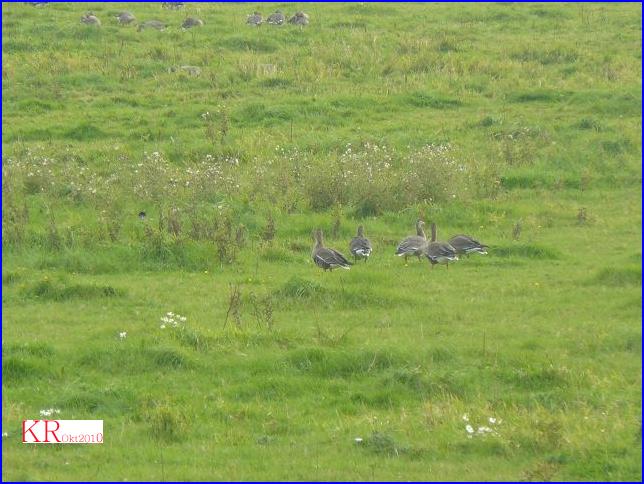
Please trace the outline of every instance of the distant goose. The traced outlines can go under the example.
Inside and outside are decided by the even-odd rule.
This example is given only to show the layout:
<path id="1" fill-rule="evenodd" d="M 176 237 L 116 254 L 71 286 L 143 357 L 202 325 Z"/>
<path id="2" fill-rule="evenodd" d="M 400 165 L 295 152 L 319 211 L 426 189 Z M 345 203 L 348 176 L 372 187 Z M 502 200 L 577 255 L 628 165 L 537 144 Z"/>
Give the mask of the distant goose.
<path id="1" fill-rule="evenodd" d="M 335 250 L 330 248 L 325 248 L 323 245 L 323 237 L 321 229 L 317 229 L 314 234 L 315 244 L 312 251 L 312 257 L 315 264 L 325 270 L 332 270 L 339 267 L 346 269 L 350 269 L 351 263 L 341 254 Z"/>
<path id="2" fill-rule="evenodd" d="M 117 15 L 116 18 L 121 25 L 128 25 L 136 20 L 135 16 L 131 13 L 127 11 L 124 11 Z"/>
<path id="3" fill-rule="evenodd" d="M 350 242 L 350 251 L 353 255 L 356 262 L 358 258 L 364 259 L 366 263 L 372 251 L 372 247 L 370 241 L 364 237 L 364 230 L 362 225 L 360 225 L 357 230 L 357 235 Z"/>
<path id="4" fill-rule="evenodd" d="M 450 261 L 455 261 L 459 259 L 455 249 L 449 243 L 436 241 L 436 223 L 431 223 L 431 240 L 424 249 L 424 253 L 432 265 L 432 269 L 435 264 L 446 264 L 447 268 Z"/>
<path id="5" fill-rule="evenodd" d="M 300 25 L 308 25 L 309 21 L 309 16 L 305 13 L 301 11 L 298 11 L 294 16 L 290 18 L 288 22 L 291 24 Z"/>
<path id="6" fill-rule="evenodd" d="M 99 19 L 92 12 L 88 12 L 82 16 L 80 22 L 89 25 L 95 25 L 100 27 L 101 23 Z"/>
<path id="7" fill-rule="evenodd" d="M 168 9 L 171 10 L 178 10 L 184 7 L 184 2 L 162 2 L 162 8 Z"/>
<path id="8" fill-rule="evenodd" d="M 246 22 L 248 25 L 257 26 L 261 25 L 262 21 L 262 17 L 261 13 L 256 11 L 251 15 L 248 16 Z"/>
<path id="9" fill-rule="evenodd" d="M 194 27 L 200 27 L 204 25 L 204 23 L 201 19 L 192 17 L 187 17 L 182 24 L 182 28 L 186 29 Z"/>
<path id="10" fill-rule="evenodd" d="M 150 28 L 151 28 L 162 31 L 166 28 L 166 26 L 163 22 L 156 20 L 149 20 L 139 25 L 137 30 L 140 31 Z"/>
<path id="11" fill-rule="evenodd" d="M 279 10 L 276 11 L 276 12 L 270 15 L 267 19 L 267 23 L 273 25 L 282 25 L 286 20 L 284 14 Z"/>
<path id="12" fill-rule="evenodd" d="M 423 249 L 427 242 L 426 236 L 423 229 L 425 223 L 421 220 L 418 220 L 416 224 L 417 235 L 407 237 L 400 242 L 397 248 L 395 255 L 400 256 L 404 256 L 405 260 L 405 264 L 407 264 L 407 260 L 410 255 L 414 255 L 418 257 L 419 261 L 423 253 Z"/>
<path id="13" fill-rule="evenodd" d="M 451 246 L 456 250 L 457 254 L 464 254 L 468 255 L 471 253 L 487 254 L 487 250 L 488 246 L 483 244 L 472 238 L 464 234 L 460 234 L 453 237 L 448 241 Z"/>

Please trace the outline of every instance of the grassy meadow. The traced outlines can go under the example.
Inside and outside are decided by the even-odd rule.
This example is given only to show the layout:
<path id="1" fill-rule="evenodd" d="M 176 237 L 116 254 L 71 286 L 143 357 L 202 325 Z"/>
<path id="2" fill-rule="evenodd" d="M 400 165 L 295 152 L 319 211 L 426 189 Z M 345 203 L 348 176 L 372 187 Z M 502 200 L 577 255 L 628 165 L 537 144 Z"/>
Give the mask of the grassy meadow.
<path id="1" fill-rule="evenodd" d="M 641 6 L 637 4 L 553 4 L 187 3 L 182 11 L 165 10 L 160 3 L 52 3 L 43 7 L 2 2 L 2 106 L 2 380 L 3 480 L 135 481 L 246 480 L 642 480 L 641 265 Z M 393 256 L 398 242 L 413 231 L 416 219 L 437 223 L 439 240 L 464 232 L 491 246 L 488 255 L 465 257 L 447 268 Z M 52 408 L 60 419 L 104 419 L 104 445 L 22 445 L 21 422 Z M 327 244 L 345 253 L 359 223 L 375 246 L 372 257 L 346 271 L 321 272 L 311 261 L 312 229 L 322 228 Z M 309 26 L 246 26 L 246 16 L 256 10 L 266 16 L 277 9 L 309 13 Z M 139 22 L 155 19 L 169 24 L 165 32 L 117 25 L 114 15 L 129 9 Z M 188 14 L 203 19 L 205 26 L 184 31 L 179 27 Z M 103 22 L 100 28 L 79 23 L 89 9 Z"/>

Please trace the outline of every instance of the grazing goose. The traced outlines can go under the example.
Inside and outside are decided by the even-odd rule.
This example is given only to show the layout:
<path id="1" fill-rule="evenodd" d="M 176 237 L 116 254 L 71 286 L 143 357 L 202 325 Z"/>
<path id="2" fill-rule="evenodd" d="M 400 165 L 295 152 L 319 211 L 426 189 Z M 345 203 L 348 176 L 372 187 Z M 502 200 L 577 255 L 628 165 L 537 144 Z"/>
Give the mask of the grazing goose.
<path id="1" fill-rule="evenodd" d="M 449 244 L 455 249 L 457 254 L 464 254 L 468 255 L 471 253 L 487 254 L 487 250 L 488 246 L 483 244 L 472 238 L 468 236 L 463 234 L 459 234 L 449 239 Z"/>
<path id="2" fill-rule="evenodd" d="M 256 11 L 251 15 L 248 16 L 246 22 L 248 25 L 257 26 L 261 25 L 262 21 L 262 17 L 261 13 Z"/>
<path id="3" fill-rule="evenodd" d="M 321 229 L 317 229 L 314 234 L 315 244 L 312 251 L 312 257 L 315 263 L 325 271 L 334 269 L 340 267 L 344 269 L 350 269 L 351 263 L 341 254 L 333 249 L 323 247 L 323 237 Z"/>
<path id="4" fill-rule="evenodd" d="M 101 23 L 99 19 L 92 12 L 88 12 L 82 16 L 80 22 L 89 25 L 94 25 L 100 27 Z"/>
<path id="5" fill-rule="evenodd" d="M 149 20 L 139 25 L 137 30 L 140 31 L 150 28 L 157 29 L 155 30 L 163 31 L 166 27 L 166 26 L 163 22 L 156 20 Z"/>
<path id="6" fill-rule="evenodd" d="M 128 25 L 135 21 L 136 19 L 134 15 L 130 12 L 126 11 L 124 11 L 115 17 L 120 25 Z"/>
<path id="7" fill-rule="evenodd" d="M 270 15 L 267 19 L 267 23 L 273 25 L 282 25 L 285 21 L 286 20 L 284 14 L 279 10 L 276 11 L 276 12 Z"/>
<path id="8" fill-rule="evenodd" d="M 435 264 L 446 264 L 447 268 L 450 261 L 455 261 L 459 259 L 455 249 L 449 243 L 436 241 L 436 227 L 435 223 L 431 223 L 431 241 L 424 247 L 424 253 L 430 262 L 433 268 Z"/>
<path id="9" fill-rule="evenodd" d="M 397 248 L 395 255 L 400 256 L 404 256 L 405 260 L 405 265 L 407 265 L 407 260 L 410 255 L 414 255 L 418 257 L 419 261 L 423 251 L 423 249 L 427 242 L 423 228 L 425 223 L 421 220 L 418 220 L 416 224 L 417 235 L 407 237 L 400 242 Z"/>
<path id="10" fill-rule="evenodd" d="M 200 27 L 204 25 L 204 23 L 201 19 L 192 17 L 187 17 L 182 24 L 182 29 L 186 29 L 194 27 Z"/>
<path id="11" fill-rule="evenodd" d="M 184 6 L 184 2 L 162 2 L 162 8 L 172 10 L 178 10 L 183 8 Z"/>
<path id="12" fill-rule="evenodd" d="M 362 225 L 360 225 L 357 230 L 357 235 L 350 242 L 350 251 L 353 255 L 356 262 L 358 258 L 364 259 L 366 263 L 372 251 L 372 247 L 370 241 L 364 237 L 364 230 Z"/>
<path id="13" fill-rule="evenodd" d="M 305 26 L 303 25 L 308 25 L 309 21 L 309 16 L 305 13 L 301 11 L 300 11 L 294 14 L 294 16 L 290 18 L 288 22 L 291 24 Z"/>

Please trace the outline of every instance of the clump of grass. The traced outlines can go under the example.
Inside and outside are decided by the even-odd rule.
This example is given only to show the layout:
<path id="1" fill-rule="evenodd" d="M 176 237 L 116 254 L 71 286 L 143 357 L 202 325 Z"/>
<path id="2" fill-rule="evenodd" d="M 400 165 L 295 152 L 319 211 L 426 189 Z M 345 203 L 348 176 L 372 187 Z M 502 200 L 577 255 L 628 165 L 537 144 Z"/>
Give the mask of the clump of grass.
<path id="1" fill-rule="evenodd" d="M 56 353 L 53 347 L 47 343 L 34 341 L 35 342 L 15 343 L 3 346 L 2 351 L 3 356 L 21 356 L 19 355 L 33 356 L 39 358 L 50 358 Z"/>
<path id="2" fill-rule="evenodd" d="M 270 293 L 263 296 L 258 296 L 254 293 L 251 293 L 249 297 L 252 308 L 258 327 L 267 329 L 271 332 L 274 326 L 273 313 L 273 297 Z"/>
<path id="3" fill-rule="evenodd" d="M 314 281 L 308 280 L 297 276 L 293 276 L 285 283 L 282 286 L 276 293 L 276 297 L 281 298 L 306 299 L 321 295 L 325 293 L 325 289 L 321 285 Z"/>
<path id="4" fill-rule="evenodd" d="M 380 456 L 393 457 L 399 457 L 405 455 L 418 456 L 421 452 L 418 450 L 412 449 L 411 447 L 398 443 L 393 436 L 384 432 L 376 431 L 359 443 L 360 446 L 369 452 Z"/>
<path id="5" fill-rule="evenodd" d="M 148 423 L 151 435 L 157 440 L 167 442 L 175 442 L 183 439 L 188 429 L 188 420 L 184 414 L 177 406 L 164 401 L 160 402 L 154 401 L 146 403 L 143 412 L 143 418 Z"/>
<path id="6" fill-rule="evenodd" d="M 180 325 L 180 326 L 169 328 L 169 332 L 174 340 L 183 346 L 191 348 L 197 351 L 207 351 L 209 347 L 209 339 L 198 331 L 185 325 Z"/>
<path id="7" fill-rule="evenodd" d="M 3 358 L 2 369 L 3 380 L 10 384 L 18 384 L 24 382 L 32 382 L 36 379 L 47 377 L 51 374 L 48 366 L 39 361 L 32 358 L 27 358 L 20 356 Z"/>
<path id="8" fill-rule="evenodd" d="M 242 301 L 241 290 L 239 284 L 234 284 L 230 283 L 229 286 L 230 291 L 229 295 L 228 308 L 225 319 L 224 324 L 224 328 L 228 322 L 230 316 L 233 318 L 236 325 L 239 329 L 241 326 L 241 321 Z"/>
<path id="9" fill-rule="evenodd" d="M 25 279 L 26 272 L 22 269 L 18 269 L 16 270 L 12 270 L 3 272 L 2 279 L 2 283 L 8 285 L 15 284 Z"/>
<path id="10" fill-rule="evenodd" d="M 188 363 L 183 354 L 173 348 L 162 348 L 156 348 L 150 349 L 148 356 L 149 356 L 154 364 L 155 365 L 161 368 L 168 368 L 177 369 L 186 367 Z"/>
<path id="11" fill-rule="evenodd" d="M 606 268 L 599 271 L 591 280 L 592 283 L 616 287 L 634 286 L 641 285 L 642 279 L 641 268 Z"/>
<path id="12" fill-rule="evenodd" d="M 550 248 L 531 244 L 526 244 L 522 245 L 500 246 L 494 246 L 493 251 L 495 257 L 507 257 L 505 258 L 515 257 L 532 259 L 555 260 L 559 259 L 560 257 L 559 253 L 555 250 Z M 520 234 L 520 229 L 516 230 L 516 224 L 513 233 L 513 238 L 518 238 Z"/>
<path id="13" fill-rule="evenodd" d="M 73 299 L 84 299 L 103 298 L 122 297 L 127 293 L 123 290 L 109 285 L 105 286 L 94 284 L 75 284 L 67 285 L 52 280 L 46 276 L 44 278 L 26 287 L 22 291 L 23 297 L 45 300 L 62 301 Z"/>
<path id="14" fill-rule="evenodd" d="M 275 237 L 276 231 L 276 227 L 274 219 L 272 213 L 269 212 L 266 225 L 261 235 L 262 241 L 266 243 L 271 243 Z"/>

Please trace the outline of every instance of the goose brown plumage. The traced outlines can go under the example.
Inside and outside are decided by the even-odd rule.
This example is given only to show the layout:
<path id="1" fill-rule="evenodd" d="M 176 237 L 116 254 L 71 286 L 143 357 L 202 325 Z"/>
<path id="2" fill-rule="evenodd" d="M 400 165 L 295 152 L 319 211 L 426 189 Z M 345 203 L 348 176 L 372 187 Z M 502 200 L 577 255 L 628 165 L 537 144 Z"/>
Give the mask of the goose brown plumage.
<path id="1" fill-rule="evenodd" d="M 418 257 L 419 261 L 423 253 L 423 249 L 427 242 L 426 236 L 423 228 L 425 223 L 421 220 L 417 220 L 416 226 L 417 234 L 412 236 L 408 236 L 399 243 L 395 255 L 405 257 L 405 263 L 407 266 L 407 260 L 410 255 L 414 255 Z"/>
<path id="2" fill-rule="evenodd" d="M 436 223 L 431 223 L 431 239 L 429 243 L 427 243 L 423 251 L 425 256 L 427 257 L 433 268 L 435 264 L 446 264 L 447 269 L 449 266 L 449 262 L 458 260 L 458 256 L 455 249 L 449 243 L 437 241 L 437 234 Z"/>
<path id="3" fill-rule="evenodd" d="M 318 228 L 314 233 L 315 244 L 312 251 L 312 258 L 316 265 L 317 265 L 325 271 L 334 269 L 340 267 L 344 269 L 350 269 L 351 263 L 339 252 L 333 249 L 324 247 L 322 231 Z"/>
<path id="4" fill-rule="evenodd" d="M 357 229 L 357 233 L 356 237 L 353 237 L 349 245 L 350 251 L 354 257 L 354 261 L 358 262 L 357 261 L 358 258 L 364 259 L 366 263 L 372 251 L 372 247 L 370 241 L 364 235 L 364 229 L 361 224 Z"/>
<path id="5" fill-rule="evenodd" d="M 471 253 L 487 254 L 488 246 L 466 235 L 462 234 L 458 234 L 449 239 L 449 244 L 453 246 L 457 253 L 458 254 L 463 254 L 468 255 Z"/>

